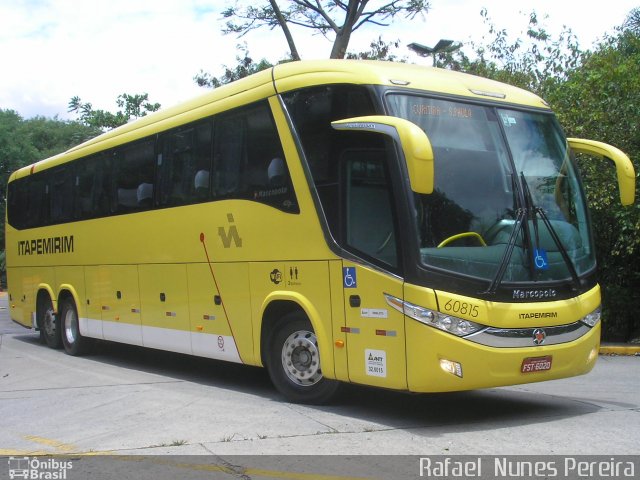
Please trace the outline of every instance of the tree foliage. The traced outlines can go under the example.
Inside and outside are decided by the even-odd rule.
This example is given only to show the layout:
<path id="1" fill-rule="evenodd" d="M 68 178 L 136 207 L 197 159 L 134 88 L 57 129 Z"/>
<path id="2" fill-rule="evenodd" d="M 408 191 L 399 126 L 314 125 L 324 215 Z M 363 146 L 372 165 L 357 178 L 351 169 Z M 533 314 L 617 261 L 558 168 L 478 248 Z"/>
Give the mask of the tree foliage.
<path id="1" fill-rule="evenodd" d="M 349 52 L 346 56 L 347 59 L 366 60 L 372 60 L 405 62 L 407 59 L 398 57 L 394 52 L 400 45 L 400 40 L 385 42 L 380 35 L 377 40 L 372 41 L 370 44 L 370 50 L 362 52 L 354 53 Z"/>
<path id="2" fill-rule="evenodd" d="M 441 54 L 438 59 L 438 65 L 507 83 L 535 92 L 544 97 L 549 88 L 567 78 L 568 73 L 574 71 L 581 63 L 582 52 L 575 36 L 570 29 L 564 28 L 559 35 L 555 37 L 548 33 L 544 25 L 544 19 L 540 19 L 535 11 L 527 14 L 528 22 L 523 38 L 519 35 L 514 38 L 513 33 L 495 26 L 486 9 L 482 9 L 480 15 L 487 29 L 480 42 L 471 42 L 469 46 L 472 51 L 471 55 L 466 55 L 462 49 L 448 54 Z"/>
<path id="3" fill-rule="evenodd" d="M 441 63 L 450 68 L 462 70 L 531 90 L 545 98 L 551 105 L 569 136 L 599 140 L 619 147 L 632 158 L 636 172 L 640 172 L 640 115 L 640 31 L 638 27 L 639 9 L 634 9 L 616 34 L 608 37 L 591 51 L 581 51 L 573 33 L 566 28 L 555 38 L 547 32 L 535 13 L 529 14 L 529 23 L 523 38 L 514 39 L 507 30 L 495 28 L 485 9 L 481 14 L 487 27 L 487 33 L 481 42 L 471 45 L 473 53 L 470 57 L 459 51 L 447 58 L 440 58 Z M 591 212 L 603 297 L 604 339 L 621 341 L 640 337 L 640 235 L 640 204 L 625 208 L 620 206 L 614 166 L 589 157 L 578 159 Z"/>
<path id="4" fill-rule="evenodd" d="M 63 121 L 56 118 L 51 119 L 40 117 L 25 120 L 16 112 L 12 110 L 0 110 L 0 205 L 2 212 L 0 223 L 0 246 L 4 247 L 4 210 L 6 203 L 6 185 L 10 174 L 17 169 L 66 150 L 96 133 L 94 128 L 72 121 Z"/>
<path id="5" fill-rule="evenodd" d="M 351 35 L 357 30 L 367 24 L 387 27 L 395 17 L 400 16 L 412 19 L 417 15 L 427 13 L 431 3 L 427 0 L 389 1 L 352 0 L 345 1 L 341 0 L 290 0 L 281 2 L 281 7 L 276 0 L 270 0 L 256 5 L 236 6 L 230 7 L 223 12 L 223 17 L 229 19 L 222 33 L 234 33 L 242 36 L 256 29 L 265 28 L 271 29 L 280 28 L 285 35 L 290 51 L 290 55 L 293 60 L 301 60 L 290 26 L 296 26 L 308 29 L 326 37 L 333 36 L 333 44 L 329 58 L 345 58 Z"/>
<path id="6" fill-rule="evenodd" d="M 120 110 L 114 113 L 100 109 L 95 110 L 90 102 L 85 103 L 77 96 L 72 97 L 68 106 L 68 112 L 78 114 L 78 121 L 83 124 L 101 130 L 112 129 L 125 124 L 132 120 L 142 117 L 151 112 L 159 110 L 161 106 L 159 103 L 150 103 L 147 93 L 130 95 L 125 92 L 117 97 L 116 103 Z"/>
<path id="7" fill-rule="evenodd" d="M 580 68 L 573 71 L 567 80 L 548 93 L 548 99 L 556 110 L 569 135 L 600 140 L 617 146 L 631 157 L 637 176 L 640 171 L 640 88 L 640 30 L 627 27 L 614 36 L 607 38 L 593 51 L 585 54 Z M 640 206 L 636 189 L 636 205 L 624 208 L 619 205 L 618 189 L 614 185 L 615 171 L 613 165 L 585 157 L 580 163 L 593 220 L 604 300 L 608 338 L 616 340 L 625 340 L 631 337 L 640 338 L 640 234 Z"/>
<path id="8" fill-rule="evenodd" d="M 200 87 L 216 88 L 239 79 L 269 68 L 274 65 L 264 58 L 257 62 L 250 56 L 247 46 L 245 45 L 238 45 L 237 48 L 242 55 L 236 55 L 237 66 L 231 67 L 223 65 L 224 73 L 219 77 L 215 77 L 210 73 L 202 70 L 194 76 L 194 80 Z"/>

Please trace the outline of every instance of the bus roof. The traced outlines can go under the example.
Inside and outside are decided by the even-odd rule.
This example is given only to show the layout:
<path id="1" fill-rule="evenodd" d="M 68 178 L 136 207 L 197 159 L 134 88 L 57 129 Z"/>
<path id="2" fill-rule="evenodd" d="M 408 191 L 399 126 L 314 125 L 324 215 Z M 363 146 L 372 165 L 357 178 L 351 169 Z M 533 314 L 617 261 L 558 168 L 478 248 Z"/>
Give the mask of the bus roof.
<path id="1" fill-rule="evenodd" d="M 350 60 L 317 60 L 285 63 L 275 66 L 273 75 L 278 93 L 313 85 L 339 83 L 367 84 L 410 88 L 440 94 L 474 98 L 484 100 L 490 99 L 503 103 L 538 108 L 549 109 L 548 105 L 538 96 L 525 90 L 492 80 L 460 72 L 406 63 L 394 62 Z"/>
<path id="2" fill-rule="evenodd" d="M 405 63 L 374 61 L 346 60 L 316 60 L 284 63 L 223 86 L 175 106 L 163 109 L 98 136 L 55 156 L 22 168 L 12 174 L 9 181 L 63 163 L 74 158 L 93 153 L 201 118 L 236 106 L 235 98 L 242 93 L 243 98 L 239 105 L 263 99 L 275 94 L 315 85 L 346 83 L 367 85 L 377 85 L 420 90 L 428 92 L 529 107 L 548 109 L 548 105 L 539 97 L 525 90 L 492 80 L 459 72 Z"/>

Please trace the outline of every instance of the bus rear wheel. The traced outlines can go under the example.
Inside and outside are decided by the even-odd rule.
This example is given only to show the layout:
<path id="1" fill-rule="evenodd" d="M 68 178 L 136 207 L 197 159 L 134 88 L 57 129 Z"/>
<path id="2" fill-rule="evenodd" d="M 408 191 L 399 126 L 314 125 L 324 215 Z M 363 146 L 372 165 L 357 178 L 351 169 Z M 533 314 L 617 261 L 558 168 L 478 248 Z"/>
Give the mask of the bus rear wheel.
<path id="1" fill-rule="evenodd" d="M 72 298 L 66 298 L 61 301 L 60 318 L 62 332 L 62 342 L 66 353 L 73 356 L 81 355 L 87 352 L 90 347 L 90 339 L 81 335 L 79 327 L 79 320 L 75 303 Z"/>
<path id="2" fill-rule="evenodd" d="M 59 316 L 55 312 L 51 300 L 47 298 L 41 301 L 37 312 L 39 318 L 38 323 L 41 337 L 50 348 L 59 349 L 62 345 L 62 341 L 61 337 Z"/>
<path id="3" fill-rule="evenodd" d="M 339 386 L 339 382 L 325 378 L 322 373 L 320 357 L 316 336 L 309 321 L 301 314 L 295 313 L 283 317 L 277 324 L 269 347 L 268 368 L 269 374 L 273 384 L 287 399 L 295 403 L 321 404 L 330 400 L 336 393 Z"/>

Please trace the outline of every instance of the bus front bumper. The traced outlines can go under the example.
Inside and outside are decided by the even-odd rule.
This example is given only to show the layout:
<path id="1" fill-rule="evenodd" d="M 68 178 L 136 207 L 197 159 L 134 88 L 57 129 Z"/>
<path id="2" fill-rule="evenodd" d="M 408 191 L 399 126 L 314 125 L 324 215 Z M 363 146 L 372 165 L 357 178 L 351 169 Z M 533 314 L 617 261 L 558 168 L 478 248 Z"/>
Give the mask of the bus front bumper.
<path id="1" fill-rule="evenodd" d="M 408 319 L 407 326 L 407 367 L 408 387 L 411 392 L 438 392 L 466 390 L 537 382 L 586 374 L 594 367 L 599 352 L 600 336 L 600 322 L 578 339 L 561 344 L 511 348 L 486 346 L 466 339 L 455 336 Z"/>

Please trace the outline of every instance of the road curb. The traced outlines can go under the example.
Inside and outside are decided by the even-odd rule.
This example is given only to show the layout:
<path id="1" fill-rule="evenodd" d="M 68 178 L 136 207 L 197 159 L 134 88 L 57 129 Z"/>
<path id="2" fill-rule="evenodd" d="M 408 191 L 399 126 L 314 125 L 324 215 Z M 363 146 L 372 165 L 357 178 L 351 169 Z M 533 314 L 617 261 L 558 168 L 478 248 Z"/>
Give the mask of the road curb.
<path id="1" fill-rule="evenodd" d="M 640 356 L 640 345 L 601 345 L 599 352 L 602 355 L 613 355 L 636 356 Z"/>

